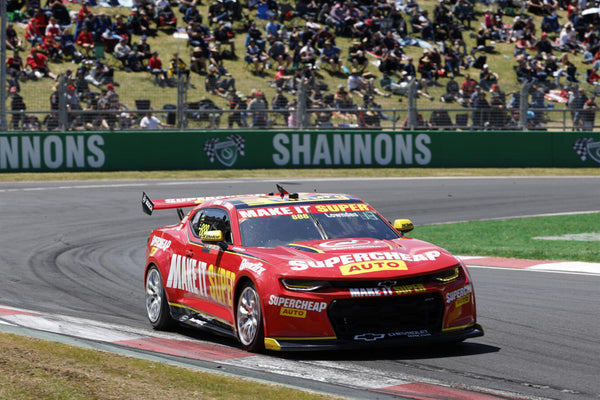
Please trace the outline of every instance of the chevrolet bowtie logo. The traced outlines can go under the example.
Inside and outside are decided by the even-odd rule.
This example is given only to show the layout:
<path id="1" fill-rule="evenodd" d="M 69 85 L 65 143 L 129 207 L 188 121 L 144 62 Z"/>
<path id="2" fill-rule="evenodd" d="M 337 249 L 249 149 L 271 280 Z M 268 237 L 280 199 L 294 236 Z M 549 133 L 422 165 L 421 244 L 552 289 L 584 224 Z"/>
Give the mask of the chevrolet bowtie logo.
<path id="1" fill-rule="evenodd" d="M 354 340 L 374 341 L 385 338 L 385 334 L 381 334 L 365 333 L 367 334 L 355 335 Z"/>
<path id="2" fill-rule="evenodd" d="M 391 287 L 396 285 L 397 283 L 397 281 L 391 280 L 388 280 L 384 281 L 378 282 L 377 286 L 380 287 Z"/>

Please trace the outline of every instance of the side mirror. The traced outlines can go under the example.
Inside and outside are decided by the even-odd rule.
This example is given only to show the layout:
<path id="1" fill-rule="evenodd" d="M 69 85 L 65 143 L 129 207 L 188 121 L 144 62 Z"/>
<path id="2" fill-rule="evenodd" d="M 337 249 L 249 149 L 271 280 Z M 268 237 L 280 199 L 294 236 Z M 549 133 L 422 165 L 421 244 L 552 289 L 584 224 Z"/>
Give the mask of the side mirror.
<path id="1" fill-rule="evenodd" d="M 410 220 L 406 219 L 396 219 L 394 222 L 394 228 L 403 234 L 405 234 L 413 230 L 414 229 L 414 225 L 413 224 Z"/>
<path id="2" fill-rule="evenodd" d="M 218 230 L 213 230 L 215 231 L 207 231 L 201 235 L 200 239 L 204 242 L 222 242 L 223 240 L 223 235 L 222 231 Z"/>
<path id="3" fill-rule="evenodd" d="M 224 241 L 223 232 L 220 230 L 215 230 L 211 231 L 207 231 L 199 236 L 203 243 L 204 242 L 209 243 L 214 243 L 218 245 L 223 251 L 227 250 L 228 246 L 228 244 Z"/>

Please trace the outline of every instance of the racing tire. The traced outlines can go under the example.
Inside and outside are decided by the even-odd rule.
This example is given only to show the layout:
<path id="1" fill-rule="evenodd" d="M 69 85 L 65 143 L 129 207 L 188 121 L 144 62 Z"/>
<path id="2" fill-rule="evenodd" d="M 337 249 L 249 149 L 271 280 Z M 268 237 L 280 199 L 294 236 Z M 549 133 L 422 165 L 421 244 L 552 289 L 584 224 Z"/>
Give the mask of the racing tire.
<path id="1" fill-rule="evenodd" d="M 254 284 L 249 281 L 243 285 L 236 303 L 236 325 L 238 338 L 245 350 L 252 352 L 261 352 L 264 348 L 264 333 L 263 318 L 259 294 Z"/>
<path id="2" fill-rule="evenodd" d="M 156 266 L 151 266 L 148 271 L 145 282 L 145 301 L 147 314 L 148 318 L 154 329 L 159 330 L 167 330 L 173 326 L 174 322 L 170 314 L 169 306 L 163 284 L 163 280 L 159 270 Z"/>

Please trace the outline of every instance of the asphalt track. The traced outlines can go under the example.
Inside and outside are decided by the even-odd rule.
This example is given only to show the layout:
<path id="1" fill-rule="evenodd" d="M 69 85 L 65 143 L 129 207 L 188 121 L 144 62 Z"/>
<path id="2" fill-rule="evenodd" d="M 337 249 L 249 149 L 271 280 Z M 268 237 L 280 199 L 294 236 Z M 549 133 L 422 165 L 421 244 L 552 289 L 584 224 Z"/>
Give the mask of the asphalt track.
<path id="1" fill-rule="evenodd" d="M 0 316 L 2 306 L 24 309 L 47 315 L 62 315 L 125 326 L 132 330 L 150 333 L 143 304 L 143 279 L 144 245 L 151 228 L 177 221 L 175 211 L 164 211 L 149 217 L 141 212 L 140 195 L 144 190 L 153 198 L 264 192 L 274 191 L 274 183 L 280 183 L 290 191 L 325 191 L 353 193 L 367 201 L 389 218 L 410 218 L 417 226 L 422 224 L 600 210 L 600 177 L 565 177 L 561 178 L 477 178 L 319 179 L 151 181 L 36 182 L 0 184 L 0 272 Z M 478 305 L 479 322 L 485 327 L 486 335 L 452 348 L 441 347 L 362 352 L 334 352 L 250 357 L 237 356 L 222 370 L 358 398 L 390 398 L 396 395 L 422 399 L 485 399 L 488 393 L 495 393 L 495 398 L 600 399 L 600 274 L 559 273 L 519 269 L 472 268 Z M 218 345 L 219 352 L 239 354 L 235 342 L 203 334 L 181 331 L 174 338 L 195 339 L 204 346 Z M 448 392 L 442 388 L 465 388 L 471 392 Z M 349 389 L 354 386 L 371 388 L 368 393 Z M 189 362 L 175 354 L 168 359 L 180 362 Z M 281 374 L 260 374 L 270 368 Z M 309 371 L 321 371 L 322 376 L 309 376 Z M 197 363 L 209 369 L 212 364 Z"/>

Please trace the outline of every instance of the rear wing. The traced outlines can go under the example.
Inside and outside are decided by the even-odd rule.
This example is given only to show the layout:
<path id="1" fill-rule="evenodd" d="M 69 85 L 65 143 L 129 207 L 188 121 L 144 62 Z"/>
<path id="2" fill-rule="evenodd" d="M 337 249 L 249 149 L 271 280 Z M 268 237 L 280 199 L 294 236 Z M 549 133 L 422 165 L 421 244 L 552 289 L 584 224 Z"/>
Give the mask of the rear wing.
<path id="1" fill-rule="evenodd" d="M 141 202 L 143 211 L 147 214 L 151 216 L 154 210 L 171 209 L 178 209 L 178 212 L 181 218 L 183 218 L 181 209 L 185 207 L 194 207 L 206 201 L 236 198 L 241 196 L 256 197 L 265 196 L 265 194 L 231 195 L 182 198 L 176 198 L 151 200 L 147 194 L 143 191 Z M 290 194 L 284 189 L 280 185 L 276 185 L 279 192 L 273 193 L 267 193 L 266 196 L 279 196 L 282 198 L 286 195 L 293 196 L 298 197 L 298 194 Z"/>
<path id="2" fill-rule="evenodd" d="M 162 199 L 152 200 L 149 197 L 144 191 L 142 197 L 142 208 L 145 213 L 151 216 L 154 210 L 171 209 L 179 209 L 185 207 L 193 207 L 204 202 L 208 200 L 215 199 L 217 197 L 205 197 L 183 198 Z M 234 197 L 232 196 L 221 196 L 224 197 Z"/>

